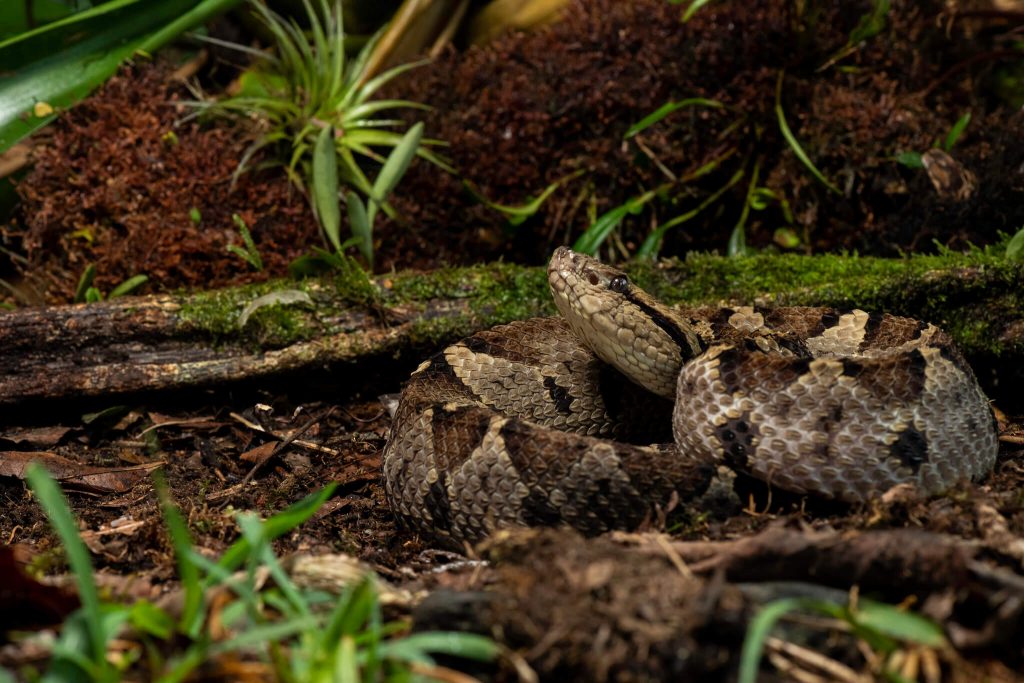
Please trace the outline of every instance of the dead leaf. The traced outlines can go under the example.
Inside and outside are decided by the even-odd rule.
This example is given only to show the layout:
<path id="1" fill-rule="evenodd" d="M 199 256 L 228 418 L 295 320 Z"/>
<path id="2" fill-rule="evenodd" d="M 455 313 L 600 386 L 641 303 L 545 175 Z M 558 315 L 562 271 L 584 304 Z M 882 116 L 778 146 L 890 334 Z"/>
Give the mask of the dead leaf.
<path id="1" fill-rule="evenodd" d="M 28 465 L 34 461 L 39 461 L 63 487 L 83 492 L 97 494 L 124 493 L 154 470 L 164 465 L 163 461 L 124 467 L 99 467 L 81 464 L 50 452 L 43 451 L 33 452 L 9 451 L 0 451 L 0 475 L 23 479 Z"/>
<path id="2" fill-rule="evenodd" d="M 79 603 L 77 597 L 56 587 L 43 584 L 25 574 L 16 559 L 14 549 L 9 546 L 0 546 L 0 643 L 6 631 L 39 628 L 62 622 L 66 616 L 76 609 Z"/>
<path id="3" fill-rule="evenodd" d="M 967 199 L 975 192 L 977 184 L 975 175 L 964 167 L 954 158 L 946 152 L 938 148 L 932 148 L 922 154 L 921 159 L 929 178 L 938 194 L 942 197 L 963 201 Z"/>
<path id="4" fill-rule="evenodd" d="M 71 429 L 60 425 L 29 428 L 16 428 L 7 430 L 0 434 L 0 440 L 8 441 L 19 446 L 28 446 L 34 448 L 47 448 L 56 446 Z"/>

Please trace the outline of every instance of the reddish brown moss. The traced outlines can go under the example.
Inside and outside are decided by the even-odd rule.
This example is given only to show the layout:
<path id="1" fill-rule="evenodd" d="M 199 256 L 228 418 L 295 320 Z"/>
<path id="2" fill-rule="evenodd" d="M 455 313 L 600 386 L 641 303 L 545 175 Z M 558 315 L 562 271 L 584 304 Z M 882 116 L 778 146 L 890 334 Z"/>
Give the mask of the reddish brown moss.
<path id="1" fill-rule="evenodd" d="M 227 126 L 203 127 L 194 121 L 176 125 L 190 110 L 179 103 L 183 88 L 169 80 L 169 68 L 140 63 L 121 72 L 96 93 L 61 117 L 54 126 L 52 140 L 36 147 L 33 171 L 19 186 L 24 224 L 23 243 L 37 284 L 46 272 L 45 299 L 66 302 L 72 295 L 79 276 L 89 262 L 97 265 L 96 283 L 104 293 L 128 277 L 141 273 L 150 276 L 150 291 L 182 287 L 206 288 L 243 283 L 285 273 L 288 262 L 317 242 L 317 229 L 304 200 L 280 173 L 245 173 L 232 189 L 231 177 L 248 142 L 238 130 Z M 228 243 L 242 244 L 231 216 L 237 212 L 249 226 L 266 267 L 258 274 L 238 257 L 225 251 Z M 202 219 L 197 225 L 191 217 L 195 210 Z"/>

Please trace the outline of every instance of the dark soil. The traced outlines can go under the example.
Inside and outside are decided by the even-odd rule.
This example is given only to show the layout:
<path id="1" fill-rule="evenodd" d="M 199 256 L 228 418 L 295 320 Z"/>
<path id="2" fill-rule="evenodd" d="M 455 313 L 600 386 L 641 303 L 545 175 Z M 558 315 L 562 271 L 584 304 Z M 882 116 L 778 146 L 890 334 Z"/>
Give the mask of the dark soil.
<path id="1" fill-rule="evenodd" d="M 451 263 L 500 256 L 514 260 L 541 263 L 554 245 L 572 242 L 599 215 L 653 188 L 660 196 L 635 217 L 628 217 L 606 255 L 616 258 L 636 250 L 652 227 L 696 208 L 743 169 L 747 175 L 694 219 L 669 231 L 663 253 L 677 255 L 689 250 L 724 250 L 734 224 L 739 220 L 755 166 L 760 184 L 788 202 L 794 220 L 788 221 L 777 203 L 748 217 L 747 240 L 759 248 L 771 246 L 776 228 L 791 227 L 807 250 L 857 249 L 866 254 L 895 255 L 899 250 L 934 249 L 933 240 L 955 248 L 994 241 L 999 231 L 1015 232 L 1024 221 L 1023 118 L 1018 106 L 993 98 L 993 86 L 1021 56 L 1006 49 L 1021 21 L 1015 14 L 959 15 L 945 1 L 893 2 L 885 28 L 875 37 L 847 50 L 849 36 L 873 2 L 799 3 L 777 0 L 709 4 L 682 26 L 679 6 L 659 0 L 573 2 L 564 21 L 536 34 L 510 36 L 486 48 L 450 54 L 401 84 L 401 94 L 435 106 L 426 119 L 429 133 L 451 144 L 444 150 L 480 193 L 498 204 L 523 205 L 553 182 L 566 181 L 527 223 L 512 228 L 500 213 L 479 204 L 458 179 L 421 164 L 404 179 L 398 204 L 407 220 L 402 227 L 385 227 L 382 247 L 389 263 L 404 265 L 406 234 L 415 235 L 416 251 Z M 964 137 L 950 150 L 957 163 L 977 176 L 977 190 L 964 200 L 939 195 L 924 170 L 905 168 L 894 159 L 901 152 L 929 150 L 966 111 L 973 115 Z M 687 108 L 628 140 L 622 139 L 628 128 L 667 102 L 698 97 L 718 100 L 726 109 Z M 775 111 L 776 82 L 782 72 L 781 104 L 789 126 L 814 164 L 842 191 L 837 195 L 813 178 L 781 135 Z M 696 179 L 686 179 L 717 160 L 715 171 Z"/>
<path id="2" fill-rule="evenodd" d="M 231 511 L 251 509 L 269 515 L 333 481 L 338 491 L 311 521 L 274 544 L 281 554 L 348 553 L 367 562 L 397 588 L 441 590 L 414 612 L 420 628 L 465 628 L 482 631 L 518 649 L 546 680 L 573 678 L 599 680 L 669 679 L 679 675 L 727 677 L 755 606 L 781 595 L 758 571 L 772 564 L 746 563 L 754 574 L 728 581 L 712 576 L 682 580 L 677 567 L 661 552 L 634 555 L 621 541 L 587 542 L 571 534 L 501 536 L 477 550 L 493 567 L 472 563 L 395 524 L 380 486 L 380 457 L 389 425 L 388 413 L 378 400 L 355 397 L 347 401 L 296 405 L 281 397 L 272 401 L 273 409 L 245 398 L 200 409 L 139 405 L 115 410 L 89 424 L 74 418 L 2 430 L 0 450 L 54 453 L 79 463 L 118 470 L 140 463 L 160 461 L 170 489 L 202 553 L 217 554 L 238 537 Z M 1024 424 L 1019 419 L 1003 425 L 1004 444 L 994 474 L 980 485 L 965 485 L 942 496 L 923 499 L 909 492 L 894 492 L 879 503 L 855 508 L 824 506 L 808 500 L 754 492 L 743 507 L 737 500 L 674 515 L 669 530 L 677 541 L 726 541 L 748 537 L 779 525 L 805 533 L 901 529 L 933 532 L 989 548 L 989 561 L 1005 564 L 1024 537 Z M 139 477 L 126 491 L 99 494 L 67 481 L 65 486 L 104 585 L 115 594 L 154 599 L 175 589 L 175 564 L 151 482 Z M 40 509 L 17 478 L 0 478 L 0 533 L 31 567 L 59 572 L 64 559 Z M 971 681 L 981 668 L 993 672 L 994 680 L 1016 680 L 1007 671 L 1024 663 L 1023 620 L 987 636 L 967 652 L 942 654 L 949 680 Z M 860 580 L 866 592 L 898 602 L 915 593 L 922 601 L 939 587 L 957 584 L 939 567 L 895 581 L 894 575 L 867 572 Z M 857 648 L 841 639 L 807 645 L 857 667 Z M 946 611 L 945 620 L 966 622 L 982 632 L 996 612 L 965 617 L 963 611 Z M 329 454 L 294 442 L 270 455 L 274 442 L 298 431 L 300 439 L 335 451 Z M 949 598 L 978 607 L 987 595 L 961 592 Z M 23 663 L 19 650 L 0 651 L 0 666 Z M 598 623 L 610 625 L 602 648 L 593 648 Z M 802 580 L 826 585 L 841 580 L 819 574 Z M 873 581 L 892 586 L 891 595 L 869 585 Z M 250 426 L 255 424 L 278 436 L 271 438 Z M 751 592 L 751 580 L 769 595 Z M 653 520 L 645 530 L 664 529 Z M 1004 526 L 994 529 L 992 515 Z"/>

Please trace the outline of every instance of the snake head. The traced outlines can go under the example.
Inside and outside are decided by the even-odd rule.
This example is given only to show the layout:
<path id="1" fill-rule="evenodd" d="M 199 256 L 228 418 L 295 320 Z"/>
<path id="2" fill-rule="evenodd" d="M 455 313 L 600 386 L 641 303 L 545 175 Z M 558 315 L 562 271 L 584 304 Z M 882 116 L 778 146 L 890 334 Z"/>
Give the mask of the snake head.
<path id="1" fill-rule="evenodd" d="M 548 267 L 549 284 L 556 306 L 575 334 L 601 359 L 614 366 L 635 382 L 655 393 L 674 398 L 676 376 L 682 363 L 703 351 L 703 344 L 693 325 L 672 308 L 661 303 L 632 283 L 624 272 L 584 254 L 577 253 L 565 247 L 559 247 L 554 253 Z"/>

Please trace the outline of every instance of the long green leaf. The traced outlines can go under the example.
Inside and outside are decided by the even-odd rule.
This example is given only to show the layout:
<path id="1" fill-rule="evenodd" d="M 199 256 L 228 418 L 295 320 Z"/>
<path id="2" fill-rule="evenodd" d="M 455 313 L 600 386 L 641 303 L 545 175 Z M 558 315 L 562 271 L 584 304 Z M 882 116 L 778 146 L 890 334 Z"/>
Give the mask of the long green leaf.
<path id="1" fill-rule="evenodd" d="M 781 92 L 784 74 L 780 71 L 777 82 L 775 109 L 779 127 L 785 139 L 796 156 L 812 174 L 816 178 L 830 190 L 841 195 L 841 190 L 826 178 L 810 159 L 789 127 L 781 103 Z"/>
<path id="2" fill-rule="evenodd" d="M 333 493 L 336 487 L 336 483 L 331 483 L 323 489 L 304 498 L 266 520 L 264 524 L 264 534 L 268 540 L 272 540 L 302 524 L 319 509 Z M 227 572 L 234 571 L 243 563 L 250 553 L 250 544 L 243 538 L 232 545 L 220 558 L 216 564 Z"/>
<path id="3" fill-rule="evenodd" d="M 184 31 L 237 4 L 240 0 L 113 0 L 109 2 L 0 43 L 0 63 L 5 73 L 0 82 L 0 152 L 52 120 L 58 109 L 70 106 L 85 96 L 114 73 L 120 64 L 138 50 L 154 51 Z"/>
<path id="4" fill-rule="evenodd" d="M 781 599 L 763 606 L 751 621 L 741 650 L 739 674 L 738 679 L 739 683 L 756 683 L 761 657 L 765 642 L 776 622 L 787 613 L 808 608 L 808 601 L 797 598 Z"/>
<path id="5" fill-rule="evenodd" d="M 574 250 L 590 255 L 596 254 L 597 250 L 609 235 L 629 213 L 638 213 L 646 203 L 656 196 L 655 192 L 649 191 L 641 195 L 633 198 L 599 216 L 595 222 L 577 239 L 573 246 Z"/>
<path id="6" fill-rule="evenodd" d="M 329 241 L 336 251 L 341 251 L 340 228 L 340 210 L 338 198 L 338 173 L 334 131 L 333 127 L 328 126 L 323 128 L 318 136 L 314 147 L 312 169 L 312 195 L 314 207 L 321 226 Z"/>
<path id="7" fill-rule="evenodd" d="M 630 127 L 623 137 L 629 139 L 645 129 L 665 118 L 672 113 L 681 109 L 696 106 L 701 106 L 713 108 L 722 108 L 726 105 L 718 101 L 706 98 L 696 97 L 681 100 L 677 102 L 672 101 L 668 102 Z"/>
<path id="8" fill-rule="evenodd" d="M 425 125 L 420 122 L 409 128 L 389 155 L 372 186 L 372 201 L 368 211 L 369 220 L 372 225 L 376 208 L 374 204 L 383 204 L 407 170 L 419 147 Z"/>
<path id="9" fill-rule="evenodd" d="M 934 648 L 943 647 L 947 642 L 942 628 L 932 621 L 921 615 L 901 609 L 893 605 L 862 599 L 852 613 L 853 620 L 858 626 L 901 641 L 910 642 Z"/>
<path id="10" fill-rule="evenodd" d="M 358 247 L 372 270 L 373 266 L 373 252 L 372 233 L 373 225 L 369 217 L 367 209 L 361 198 L 354 192 L 350 191 L 346 194 L 346 199 L 351 231 Z"/>
<path id="11" fill-rule="evenodd" d="M 93 662 L 97 664 L 105 664 L 106 643 L 102 626 L 103 618 L 99 596 L 88 551 L 78 532 L 78 528 L 67 502 L 55 481 L 41 464 L 33 461 L 27 469 L 26 478 L 40 502 L 54 530 L 60 539 L 76 582 L 89 636 Z"/>

